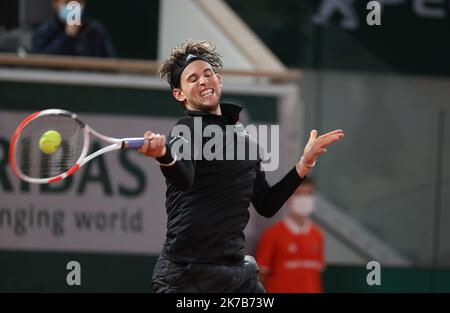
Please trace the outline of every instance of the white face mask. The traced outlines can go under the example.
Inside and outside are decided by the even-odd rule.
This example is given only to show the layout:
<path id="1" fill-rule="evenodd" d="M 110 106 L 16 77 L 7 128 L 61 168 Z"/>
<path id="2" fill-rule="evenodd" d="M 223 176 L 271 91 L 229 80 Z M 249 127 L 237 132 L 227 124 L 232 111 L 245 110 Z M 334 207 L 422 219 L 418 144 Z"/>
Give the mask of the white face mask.
<path id="1" fill-rule="evenodd" d="M 290 201 L 289 209 L 292 213 L 296 215 L 305 217 L 309 216 L 312 212 L 314 208 L 315 203 L 315 199 L 314 196 L 310 195 L 305 195 L 301 196 L 294 196 Z"/>

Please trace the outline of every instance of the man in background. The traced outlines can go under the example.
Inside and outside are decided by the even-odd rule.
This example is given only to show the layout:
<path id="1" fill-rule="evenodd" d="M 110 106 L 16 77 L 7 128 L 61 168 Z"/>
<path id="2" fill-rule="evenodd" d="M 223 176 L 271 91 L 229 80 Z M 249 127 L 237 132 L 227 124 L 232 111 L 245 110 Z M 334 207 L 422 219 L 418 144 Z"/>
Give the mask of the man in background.
<path id="1" fill-rule="evenodd" d="M 110 39 L 104 27 L 98 22 L 92 19 L 87 18 L 83 13 L 85 6 L 85 0 L 71 1 L 79 4 L 81 18 L 79 23 L 68 23 L 71 5 L 67 6 L 70 0 L 52 0 L 52 6 L 55 12 L 54 17 L 40 26 L 33 35 L 31 53 L 62 55 L 86 56 L 91 57 L 115 57 L 115 52 Z"/>
<path id="2" fill-rule="evenodd" d="M 322 292 L 321 272 L 324 267 L 324 243 L 322 230 L 311 220 L 310 216 L 314 208 L 314 181 L 310 178 L 306 178 L 287 202 L 288 211 L 283 219 L 266 230 L 263 234 L 259 242 L 256 255 L 257 262 L 260 267 L 260 280 L 263 284 L 267 292 L 306 293 L 317 293 Z"/>

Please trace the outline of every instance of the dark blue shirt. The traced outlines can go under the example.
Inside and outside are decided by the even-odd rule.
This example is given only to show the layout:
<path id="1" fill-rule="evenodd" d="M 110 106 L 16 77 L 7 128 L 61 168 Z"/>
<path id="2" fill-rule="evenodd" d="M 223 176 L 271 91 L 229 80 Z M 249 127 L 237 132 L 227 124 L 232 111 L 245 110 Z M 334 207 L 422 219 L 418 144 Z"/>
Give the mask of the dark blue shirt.
<path id="1" fill-rule="evenodd" d="M 56 16 L 54 18 L 40 26 L 33 35 L 31 52 L 41 54 L 68 55 L 95 57 L 115 57 L 116 55 L 110 39 L 105 29 L 100 23 L 90 19 L 83 18 L 82 25 L 77 35 L 73 37 L 67 35 L 65 31 L 65 24 L 60 21 Z"/>

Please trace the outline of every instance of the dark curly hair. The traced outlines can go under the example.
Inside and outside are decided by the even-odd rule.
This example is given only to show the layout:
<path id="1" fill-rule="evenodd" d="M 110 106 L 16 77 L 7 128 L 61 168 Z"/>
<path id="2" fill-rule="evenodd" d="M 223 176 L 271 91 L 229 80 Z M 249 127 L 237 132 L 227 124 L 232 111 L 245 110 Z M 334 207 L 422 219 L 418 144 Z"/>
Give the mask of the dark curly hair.
<path id="1" fill-rule="evenodd" d="M 158 70 L 160 77 L 168 82 L 172 89 L 180 87 L 180 80 L 181 74 L 185 67 L 191 62 L 195 60 L 202 60 L 208 62 L 216 73 L 222 68 L 221 56 L 215 51 L 215 46 L 207 41 L 196 41 L 188 39 L 182 43 L 181 47 L 174 48 L 160 66 Z"/>

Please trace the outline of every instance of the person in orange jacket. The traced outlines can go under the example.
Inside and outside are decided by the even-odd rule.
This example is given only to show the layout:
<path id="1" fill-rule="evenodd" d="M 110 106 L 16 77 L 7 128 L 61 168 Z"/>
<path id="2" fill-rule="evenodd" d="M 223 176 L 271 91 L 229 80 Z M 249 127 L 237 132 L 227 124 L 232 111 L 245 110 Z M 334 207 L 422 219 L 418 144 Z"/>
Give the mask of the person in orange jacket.
<path id="1" fill-rule="evenodd" d="M 260 268 L 260 280 L 263 284 L 267 292 L 304 293 L 318 293 L 323 291 L 321 277 L 321 273 L 324 267 L 324 241 L 322 231 L 311 219 L 310 215 L 314 208 L 314 181 L 310 178 L 306 178 L 287 202 L 287 214 L 283 219 L 268 228 L 262 235 L 257 247 L 256 258 Z"/>

